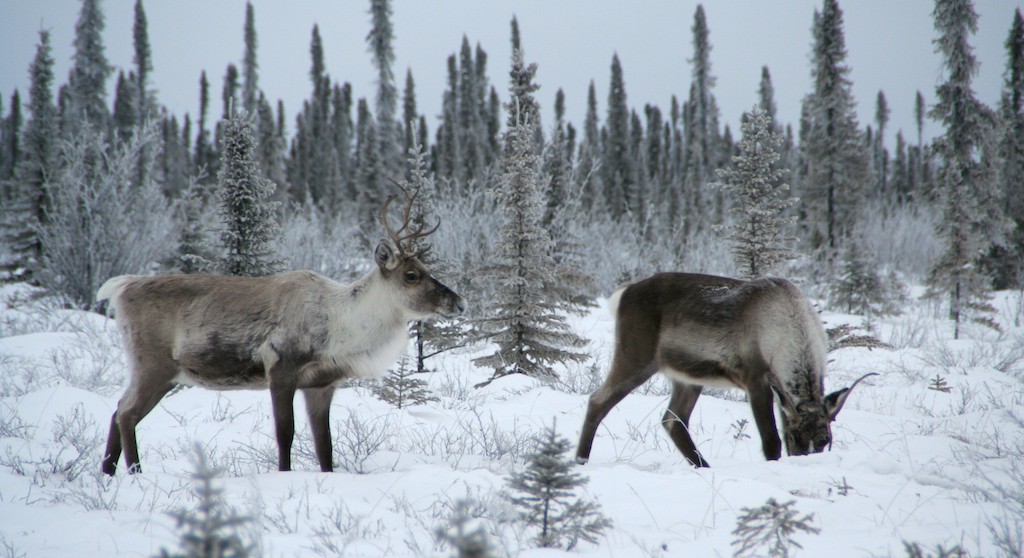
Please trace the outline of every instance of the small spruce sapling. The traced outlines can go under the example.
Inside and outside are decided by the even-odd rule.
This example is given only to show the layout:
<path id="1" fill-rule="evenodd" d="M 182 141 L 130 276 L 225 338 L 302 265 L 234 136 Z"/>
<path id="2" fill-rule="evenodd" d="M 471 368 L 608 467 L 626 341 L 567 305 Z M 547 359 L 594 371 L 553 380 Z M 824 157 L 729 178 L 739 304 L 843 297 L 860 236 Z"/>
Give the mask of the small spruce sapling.
<path id="1" fill-rule="evenodd" d="M 238 532 L 252 520 L 248 517 L 240 515 L 230 507 L 225 498 L 223 488 L 214 485 L 220 472 L 208 463 L 205 452 L 197 443 L 195 450 L 192 494 L 195 501 L 195 509 L 181 508 L 169 513 L 176 520 L 180 534 L 179 543 L 180 551 L 172 553 L 165 549 L 161 549 L 159 558 L 245 558 L 253 554 L 253 546 L 245 542 Z"/>
<path id="2" fill-rule="evenodd" d="M 437 539 L 447 545 L 454 553 L 454 558 L 489 558 L 497 555 L 489 539 L 488 533 L 483 524 L 478 524 L 473 528 L 474 522 L 469 510 L 469 503 L 465 500 L 456 501 L 454 512 L 451 518 L 451 525 L 447 527 L 438 527 L 435 531 Z"/>
<path id="3" fill-rule="evenodd" d="M 765 504 L 756 508 L 741 508 L 741 514 L 737 520 L 737 526 L 732 533 L 736 537 L 732 544 L 736 549 L 733 557 L 744 557 L 765 556 L 764 551 L 770 558 L 789 558 L 793 548 L 801 549 L 803 547 L 793 539 L 793 535 L 800 531 L 816 534 L 821 530 L 810 525 L 813 518 L 813 513 L 800 517 L 798 512 L 792 508 L 795 500 L 780 504 L 772 497 Z"/>
<path id="4" fill-rule="evenodd" d="M 887 349 L 892 349 L 892 346 L 880 340 L 873 334 L 868 326 L 860 328 L 850 324 L 841 324 L 835 327 L 826 329 L 826 333 L 828 338 L 828 345 L 827 352 L 832 352 L 840 349 L 858 347 L 872 349 L 876 348 Z M 854 332 L 858 329 L 868 330 L 868 334 L 858 334 Z"/>
<path id="5" fill-rule="evenodd" d="M 858 241 L 852 239 L 841 257 L 839 275 L 829 288 L 829 298 L 832 306 L 848 313 L 860 314 L 869 317 L 895 315 L 900 314 L 900 305 L 905 297 L 903 287 L 897 277 L 893 276 L 886 278 L 881 275 Z"/>
<path id="6" fill-rule="evenodd" d="M 431 401 L 438 401 L 438 398 L 433 396 L 427 388 L 427 383 L 423 380 L 415 377 L 415 370 L 407 366 L 408 358 L 402 358 L 397 368 L 391 369 L 373 390 L 376 397 L 400 409 L 414 405 L 421 405 Z"/>
<path id="7" fill-rule="evenodd" d="M 537 451 L 529 456 L 527 466 L 523 471 L 512 474 L 507 484 L 513 493 L 509 495 L 510 502 L 520 509 L 519 517 L 528 527 L 540 529 L 534 540 L 540 547 L 573 549 L 581 539 L 595 544 L 603 531 L 611 526 L 611 521 L 603 515 L 599 503 L 575 498 L 575 488 L 587 485 L 588 479 L 571 471 L 575 465 L 567 455 L 572 443 L 557 434 L 554 423 L 539 436 Z"/>
<path id="8" fill-rule="evenodd" d="M 950 393 L 952 389 L 948 384 L 945 378 L 938 374 L 936 374 L 935 378 L 932 379 L 928 387 L 930 390 L 942 392 L 946 393 Z"/>
<path id="9" fill-rule="evenodd" d="M 966 558 L 970 555 L 958 545 L 948 549 L 943 545 L 936 545 L 934 552 L 922 548 L 919 543 L 909 543 L 904 540 L 904 547 L 907 558 Z"/>

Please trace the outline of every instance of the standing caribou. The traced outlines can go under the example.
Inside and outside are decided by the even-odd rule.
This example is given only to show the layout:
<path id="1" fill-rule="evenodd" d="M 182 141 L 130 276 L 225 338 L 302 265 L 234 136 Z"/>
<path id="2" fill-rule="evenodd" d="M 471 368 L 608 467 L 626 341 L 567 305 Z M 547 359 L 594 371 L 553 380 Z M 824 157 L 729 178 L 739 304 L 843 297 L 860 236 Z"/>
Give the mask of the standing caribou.
<path id="1" fill-rule="evenodd" d="M 128 472 L 141 471 L 135 427 L 176 384 L 192 384 L 215 390 L 270 389 L 281 472 L 290 470 L 294 426 L 293 401 L 296 390 L 303 391 L 317 457 L 322 471 L 333 471 L 329 408 L 337 384 L 347 378 L 380 377 L 407 347 L 409 321 L 437 317 L 454 317 L 464 312 L 464 299 L 433 278 L 412 250 L 412 242 L 435 231 L 410 228 L 410 210 L 415 197 L 406 193 L 402 225 L 396 232 L 387 221 L 387 208 L 395 196 L 388 196 L 379 217 L 390 238 L 382 238 L 374 252 L 376 267 L 355 283 L 344 285 L 308 270 L 260 278 L 204 275 L 120 276 L 108 280 L 97 292 L 97 300 L 110 299 L 126 350 L 131 380 L 113 415 L 102 470 L 112 476 L 123 447 Z"/>
<path id="2" fill-rule="evenodd" d="M 860 378 L 849 387 L 824 396 L 824 377 L 827 337 L 808 301 L 792 283 L 779 278 L 765 278 L 748 281 L 698 274 L 662 273 L 622 288 L 611 299 L 616 322 L 615 347 L 611 371 L 601 387 L 591 395 L 577 450 L 577 463 L 587 463 L 599 423 L 620 400 L 659 371 L 672 381 L 672 395 L 662 422 L 676 446 L 695 467 L 709 467 L 688 433 L 689 419 L 703 387 L 737 387 L 746 390 L 767 460 L 777 460 L 782 454 L 773 408 L 773 392 L 779 401 L 788 455 L 804 455 L 820 452 L 832 444 L 831 425 Z"/>

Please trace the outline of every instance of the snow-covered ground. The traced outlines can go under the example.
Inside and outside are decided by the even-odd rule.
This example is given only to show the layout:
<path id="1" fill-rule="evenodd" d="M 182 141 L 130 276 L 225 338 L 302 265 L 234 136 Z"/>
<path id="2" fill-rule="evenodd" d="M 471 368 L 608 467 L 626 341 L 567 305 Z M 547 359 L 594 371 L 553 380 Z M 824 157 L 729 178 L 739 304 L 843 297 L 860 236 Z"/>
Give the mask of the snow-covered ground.
<path id="1" fill-rule="evenodd" d="M 835 444 L 829 453 L 765 462 L 749 408 L 738 391 L 700 398 L 691 424 L 698 446 L 714 467 L 695 470 L 678 453 L 658 423 L 667 402 L 665 381 L 658 377 L 619 404 L 600 427 L 589 464 L 577 470 L 590 478 L 584 494 L 599 501 L 615 525 L 597 545 L 583 543 L 571 553 L 536 549 L 520 527 L 499 521 L 510 514 L 502 495 L 509 472 L 521 467 L 535 436 L 554 421 L 559 432 L 575 444 L 590 390 L 603 378 L 610 357 L 612 322 L 604 307 L 573 323 L 578 333 L 592 341 L 588 351 L 597 362 L 562 369 L 563 386 L 542 385 L 524 378 L 505 378 L 479 390 L 472 386 L 490 375 L 469 362 L 488 348 L 439 357 L 427 379 L 438 402 L 399 410 L 375 398 L 367 386 L 339 390 L 332 407 L 336 473 L 318 473 L 299 397 L 294 472 L 278 473 L 268 393 L 183 390 L 172 393 L 141 424 L 138 432 L 144 474 L 106 478 L 98 472 L 108 425 L 125 380 L 123 358 L 111 321 L 101 316 L 57 309 L 29 298 L 25 286 L 0 286 L 0 557 L 148 557 L 177 547 L 178 533 L 171 512 L 192 506 L 191 479 L 195 444 L 224 472 L 219 482 L 232 506 L 253 518 L 245 534 L 268 556 L 444 556 L 452 553 L 435 539 L 436 528 L 449 526 L 456 502 L 462 500 L 492 528 L 494 546 L 513 556 L 732 556 L 737 515 L 772 498 L 812 517 L 819 534 L 795 533 L 795 555 L 840 557 L 905 556 L 905 541 L 930 552 L 959 545 L 973 556 L 1000 556 L 999 542 L 1024 523 L 1024 317 L 1020 293 L 999 293 L 995 301 L 1004 333 L 969 326 L 965 339 L 951 340 L 952 328 L 932 303 L 910 302 L 903 316 L 875 321 L 875 334 L 894 349 L 842 349 L 831 353 L 826 388 L 832 392 L 867 372 L 879 372 L 859 385 L 834 426 Z M 825 324 L 864 323 L 861 317 L 825 313 Z"/>

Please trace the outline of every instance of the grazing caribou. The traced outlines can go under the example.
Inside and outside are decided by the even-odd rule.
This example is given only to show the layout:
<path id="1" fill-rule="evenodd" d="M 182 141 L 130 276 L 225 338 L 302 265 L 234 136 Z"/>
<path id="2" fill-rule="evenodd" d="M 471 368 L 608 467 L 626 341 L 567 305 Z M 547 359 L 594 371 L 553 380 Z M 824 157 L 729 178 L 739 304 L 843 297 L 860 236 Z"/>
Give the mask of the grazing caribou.
<path id="1" fill-rule="evenodd" d="M 123 447 L 128 472 L 140 472 L 136 426 L 176 384 L 192 384 L 215 390 L 270 389 L 281 471 L 290 470 L 294 427 L 293 402 L 296 389 L 303 392 L 317 457 L 322 471 L 333 471 L 329 409 L 336 386 L 345 379 L 379 377 L 406 349 L 409 321 L 438 317 L 454 317 L 464 312 L 464 299 L 433 278 L 411 249 L 413 240 L 435 232 L 410 229 L 410 210 L 415 196 L 406 195 L 402 226 L 396 231 L 387 222 L 387 208 L 395 196 L 390 196 L 381 209 L 380 219 L 390 238 L 382 238 L 374 252 L 376 268 L 352 284 L 341 284 L 312 271 L 295 271 L 269 277 L 243 277 L 204 275 L 118 276 L 107 281 L 97 292 L 97 300 L 109 299 L 122 335 L 130 370 L 130 382 L 113 415 L 102 471 L 112 476 Z"/>
<path id="2" fill-rule="evenodd" d="M 616 320 L 615 345 L 612 367 L 602 386 L 591 395 L 575 459 L 582 464 L 588 461 L 596 431 L 602 419 L 624 397 L 659 371 L 672 381 L 672 395 L 662 422 L 676 446 L 695 467 L 710 466 L 697 449 L 688 431 L 690 415 L 704 386 L 741 388 L 747 392 L 766 458 L 773 461 L 781 457 L 781 445 L 773 409 L 773 392 L 779 401 L 788 455 L 803 455 L 820 452 L 832 444 L 831 425 L 860 378 L 849 387 L 824 396 L 824 376 L 827 338 L 820 321 L 797 287 L 782 278 L 764 278 L 747 281 L 699 274 L 661 273 L 622 288 L 610 299 Z"/>

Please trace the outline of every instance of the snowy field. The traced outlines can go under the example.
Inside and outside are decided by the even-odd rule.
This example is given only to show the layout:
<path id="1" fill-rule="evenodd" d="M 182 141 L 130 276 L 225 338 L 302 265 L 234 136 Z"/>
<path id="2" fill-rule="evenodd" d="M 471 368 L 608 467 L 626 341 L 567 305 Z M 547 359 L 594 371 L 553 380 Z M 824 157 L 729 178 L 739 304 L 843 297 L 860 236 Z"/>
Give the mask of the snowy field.
<path id="1" fill-rule="evenodd" d="M 590 463 L 578 469 L 591 481 L 582 492 L 599 502 L 614 525 L 597 545 L 583 543 L 571 552 L 535 548 L 501 495 L 510 472 L 520 469 L 542 428 L 551 424 L 575 445 L 589 394 L 606 373 L 614 326 L 604 307 L 573 323 L 577 333 L 591 341 L 592 362 L 561 369 L 561 385 L 543 385 L 524 378 L 506 378 L 480 389 L 472 387 L 490 376 L 469 361 L 488 350 L 485 346 L 433 360 L 436 371 L 425 378 L 438 402 L 399 410 L 376 398 L 367 386 L 344 388 L 335 397 L 332 412 L 336 473 L 319 474 L 299 397 L 294 472 L 278 473 L 268 391 L 218 393 L 189 388 L 172 393 L 142 422 L 138 432 L 144 474 L 106 478 L 98 470 L 110 418 L 127 376 L 112 321 L 98 315 L 57 309 L 45 300 L 31 300 L 25 286 L 0 286 L 0 557 L 139 557 L 177 550 L 178 534 L 172 512 L 193 506 L 191 487 L 195 444 L 224 472 L 218 483 L 235 509 L 253 519 L 243 531 L 263 556 L 451 556 L 434 532 L 450 525 L 457 502 L 465 500 L 502 554 L 525 557 L 580 556 L 732 556 L 737 516 L 773 498 L 812 518 L 817 534 L 796 532 L 793 555 L 830 557 L 907 556 L 904 543 L 917 543 L 929 556 L 959 546 L 971 556 L 1006 556 L 1006 544 L 1019 541 L 1024 509 L 1024 311 L 1020 293 L 996 293 L 1003 334 L 972 326 L 960 341 L 932 302 L 911 302 L 900 317 L 876 320 L 873 332 L 893 349 L 841 349 L 831 353 L 826 388 L 832 392 L 869 371 L 881 374 L 859 384 L 834 426 L 835 443 L 830 453 L 765 462 L 748 405 L 739 391 L 702 396 L 693 417 L 694 440 L 713 467 L 697 471 L 682 458 L 658 423 L 667 403 L 666 383 L 658 377 L 619 404 L 599 428 Z M 824 313 L 825 324 L 864 324 L 861 317 Z"/>

